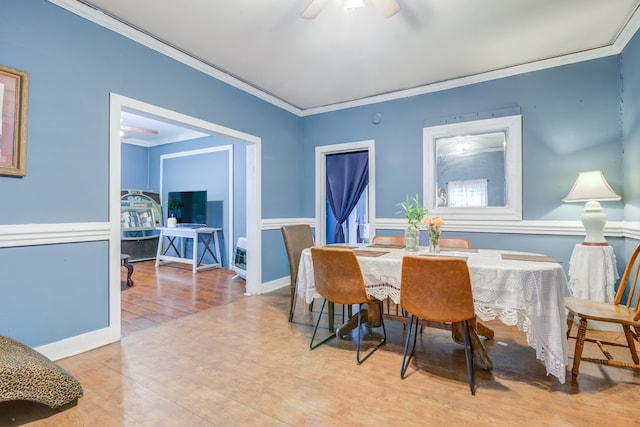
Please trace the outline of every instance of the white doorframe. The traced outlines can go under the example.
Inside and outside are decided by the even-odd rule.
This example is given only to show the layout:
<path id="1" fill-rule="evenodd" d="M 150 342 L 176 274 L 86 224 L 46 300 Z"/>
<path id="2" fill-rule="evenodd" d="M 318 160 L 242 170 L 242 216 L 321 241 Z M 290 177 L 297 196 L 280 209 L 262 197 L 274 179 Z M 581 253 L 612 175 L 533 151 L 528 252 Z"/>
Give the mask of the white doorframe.
<path id="1" fill-rule="evenodd" d="M 109 266 L 110 277 L 109 290 L 109 303 L 110 311 L 109 336 L 117 340 L 120 336 L 121 305 L 120 300 L 120 220 L 121 156 L 120 122 L 122 108 L 127 108 L 149 113 L 209 134 L 217 134 L 246 144 L 246 186 L 247 262 L 246 294 L 262 294 L 261 237 L 260 223 L 261 219 L 261 138 L 173 111 L 117 94 L 110 93 L 109 156 L 109 176 L 110 180 L 109 201 L 110 243 L 109 255 L 110 259 Z"/>
<path id="2" fill-rule="evenodd" d="M 316 209 L 315 221 L 316 225 L 315 240 L 317 245 L 324 245 L 326 241 L 326 155 L 361 151 L 367 151 L 369 160 L 368 206 L 369 224 L 370 233 L 375 233 L 375 140 L 366 140 L 362 141 L 322 146 L 316 146 L 315 162 L 316 162 L 315 168 L 316 172 L 315 177 Z"/>

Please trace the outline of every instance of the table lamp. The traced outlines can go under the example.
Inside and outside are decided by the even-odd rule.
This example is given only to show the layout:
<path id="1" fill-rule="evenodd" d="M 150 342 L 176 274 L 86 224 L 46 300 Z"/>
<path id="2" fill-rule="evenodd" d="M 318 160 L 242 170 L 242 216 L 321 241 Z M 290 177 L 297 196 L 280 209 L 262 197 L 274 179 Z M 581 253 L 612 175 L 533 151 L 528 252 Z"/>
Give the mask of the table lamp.
<path id="1" fill-rule="evenodd" d="M 565 202 L 586 202 L 584 210 L 581 216 L 581 220 L 586 232 L 585 240 L 581 244 L 591 246 L 607 246 L 608 244 L 604 238 L 603 231 L 607 218 L 599 201 L 610 201 L 619 200 L 622 198 L 613 191 L 607 182 L 601 170 L 594 171 L 580 172 L 572 188 L 566 197 L 562 199 Z"/>

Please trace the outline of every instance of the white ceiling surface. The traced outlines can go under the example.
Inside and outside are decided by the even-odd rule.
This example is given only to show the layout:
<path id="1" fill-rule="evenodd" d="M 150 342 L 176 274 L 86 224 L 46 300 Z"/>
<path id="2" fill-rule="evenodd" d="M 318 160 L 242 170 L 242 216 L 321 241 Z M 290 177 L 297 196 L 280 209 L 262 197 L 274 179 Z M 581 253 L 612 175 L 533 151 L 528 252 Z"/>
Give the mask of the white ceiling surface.
<path id="1" fill-rule="evenodd" d="M 298 16 L 311 0 L 91 0 L 85 1 L 210 65 L 302 111 L 405 90 L 563 56 L 613 46 L 638 7 L 639 0 L 398 0 L 401 11 L 387 20 L 368 0 L 365 8 L 349 11 L 342 9 L 342 0 L 330 0 L 315 19 L 307 20 Z"/>
<path id="2" fill-rule="evenodd" d="M 193 139 L 203 137 L 209 135 L 204 133 L 179 126 L 160 118 L 154 118 L 153 116 L 139 112 L 133 113 L 125 111 L 121 111 L 121 125 L 134 127 L 157 131 L 157 134 L 125 129 L 121 130 L 121 142 L 141 146 L 148 147 Z"/>

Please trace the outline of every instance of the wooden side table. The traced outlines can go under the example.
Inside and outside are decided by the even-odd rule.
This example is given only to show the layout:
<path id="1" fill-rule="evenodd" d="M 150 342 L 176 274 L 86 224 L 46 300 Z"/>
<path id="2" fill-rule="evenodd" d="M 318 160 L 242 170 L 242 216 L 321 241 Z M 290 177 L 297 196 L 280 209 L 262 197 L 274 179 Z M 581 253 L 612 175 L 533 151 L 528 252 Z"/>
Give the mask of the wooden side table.
<path id="1" fill-rule="evenodd" d="M 121 254 L 121 265 L 125 267 L 127 270 L 127 286 L 133 286 L 134 282 L 131 277 L 134 271 L 134 269 L 133 265 L 129 262 L 130 256 L 131 255 L 125 254 Z"/>

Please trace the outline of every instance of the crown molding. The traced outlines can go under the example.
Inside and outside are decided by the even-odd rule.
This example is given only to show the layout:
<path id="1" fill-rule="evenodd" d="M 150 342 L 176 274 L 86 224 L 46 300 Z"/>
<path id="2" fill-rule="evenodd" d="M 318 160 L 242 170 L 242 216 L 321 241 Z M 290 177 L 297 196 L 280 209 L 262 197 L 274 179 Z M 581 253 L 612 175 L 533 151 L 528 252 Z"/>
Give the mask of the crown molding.
<path id="1" fill-rule="evenodd" d="M 615 38 L 611 45 L 524 64 L 507 67 L 497 70 L 408 89 L 315 108 L 301 109 L 234 77 L 155 38 L 114 18 L 95 8 L 91 7 L 80 0 L 46 0 L 68 11 L 115 32 L 169 57 L 282 109 L 301 117 L 336 111 L 426 94 L 542 70 L 620 54 L 626 45 L 640 28 L 640 14 L 636 10 L 622 30 Z"/>
<path id="2" fill-rule="evenodd" d="M 617 46 L 612 45 L 586 51 L 519 65 L 504 68 L 497 70 L 426 85 L 404 90 L 326 106 L 302 110 L 302 116 L 308 116 L 378 103 L 390 101 L 432 93 L 499 79 L 527 73 L 586 61 L 619 54 L 622 50 Z"/>
<path id="3" fill-rule="evenodd" d="M 220 70 L 211 65 L 161 41 L 107 14 L 102 11 L 79 0 L 46 0 L 70 12 L 117 33 L 146 47 L 156 51 L 201 72 L 219 80 L 293 114 L 301 116 L 302 110 L 286 102 Z"/>

